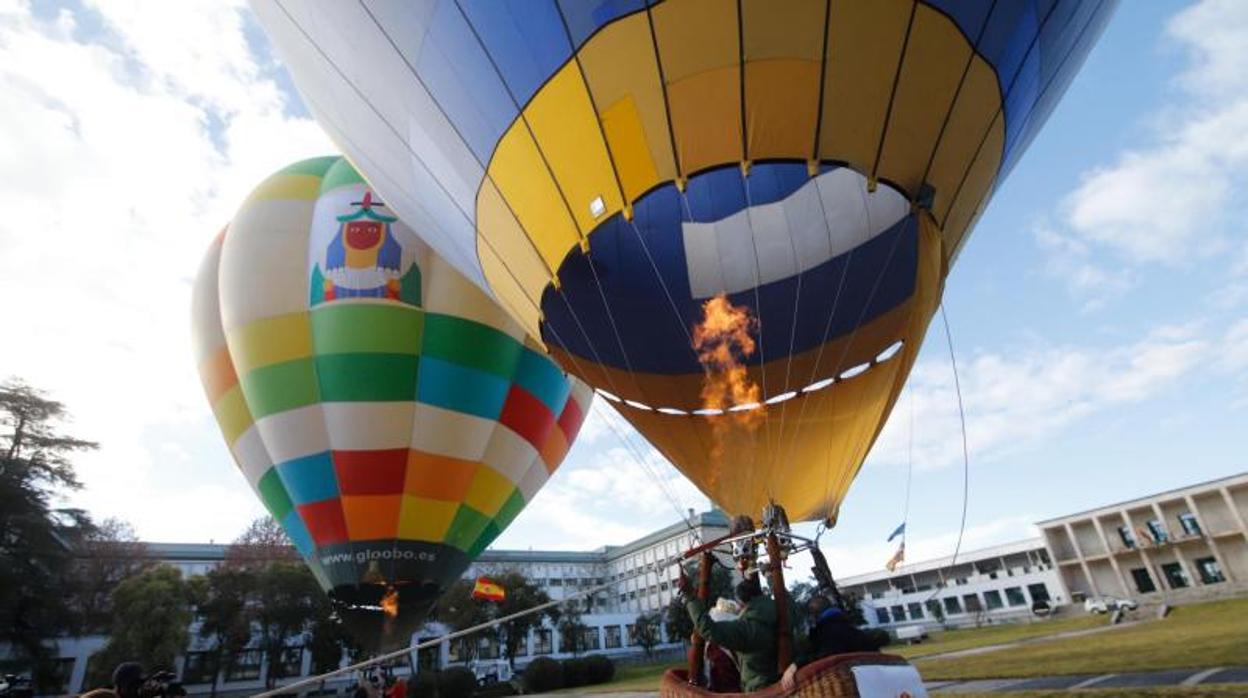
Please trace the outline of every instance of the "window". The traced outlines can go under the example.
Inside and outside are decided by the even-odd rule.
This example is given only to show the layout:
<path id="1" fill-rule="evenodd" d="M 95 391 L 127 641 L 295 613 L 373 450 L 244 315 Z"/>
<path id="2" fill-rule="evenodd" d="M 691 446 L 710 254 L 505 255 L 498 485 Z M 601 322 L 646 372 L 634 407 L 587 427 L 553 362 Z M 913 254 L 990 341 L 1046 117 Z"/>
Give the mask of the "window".
<path id="1" fill-rule="evenodd" d="M 1164 543 L 1168 541 L 1168 534 L 1163 524 L 1158 520 L 1154 519 L 1147 522 L 1147 527 L 1154 540 L 1159 544 Z"/>
<path id="2" fill-rule="evenodd" d="M 435 671 L 439 670 L 441 661 L 439 646 L 432 646 L 419 649 L 417 659 L 418 669 L 422 671 Z M 314 666 L 314 673 L 325 673 L 339 667 L 339 661 L 335 660 L 332 666 L 326 666 L 322 665 Z M 436 639 L 432 637 L 423 637 L 418 639 L 418 644 L 422 644 L 425 642 Z"/>
<path id="3" fill-rule="evenodd" d="M 1009 587 L 1004 590 L 1006 599 L 1010 606 L 1017 606 L 1026 605 L 1026 598 L 1021 588 L 1019 587 Z"/>
<path id="4" fill-rule="evenodd" d="M 214 661 L 213 652 L 188 652 L 185 657 L 185 661 L 181 679 L 183 684 L 192 684 L 211 683 L 213 678 Z"/>
<path id="5" fill-rule="evenodd" d="M 1126 525 L 1122 525 L 1117 527 L 1118 534 L 1124 545 L 1128 549 L 1135 549 L 1137 546 L 1135 536 L 1130 527 Z"/>
<path id="6" fill-rule="evenodd" d="M 585 627 L 582 632 L 582 647 L 586 650 L 596 650 L 600 649 L 600 640 L 599 629 L 596 627 Z"/>
<path id="7" fill-rule="evenodd" d="M 251 650 L 238 653 L 226 677 L 226 681 L 241 681 L 258 679 L 260 675 L 262 653 L 257 650 Z"/>
<path id="8" fill-rule="evenodd" d="M 293 677 L 302 675 L 302 665 L 303 647 L 288 647 L 283 650 L 280 656 L 277 677 Z"/>
<path id="9" fill-rule="evenodd" d="M 1208 557 L 1195 560 L 1198 573 L 1203 584 L 1210 584 L 1224 582 L 1225 578 L 1215 558 L 1211 557 Z"/>
<path id="10" fill-rule="evenodd" d="M 529 640 L 528 636 L 520 638 L 514 651 L 514 657 L 526 657 L 528 654 L 528 644 Z"/>
<path id="11" fill-rule="evenodd" d="M 1004 606 L 1000 592 L 996 590 L 987 590 L 983 595 L 986 606 L 989 611 L 1003 608 Z"/>
<path id="12" fill-rule="evenodd" d="M 1029 585 L 1027 589 L 1032 598 L 1033 602 L 1043 601 L 1047 602 L 1050 601 L 1050 597 L 1047 587 L 1043 582 Z"/>
<path id="13" fill-rule="evenodd" d="M 965 585 L 968 583 L 968 579 L 964 577 L 960 577 L 955 579 L 955 585 Z"/>
<path id="14" fill-rule="evenodd" d="M 1190 512 L 1186 512 L 1178 516 L 1179 522 L 1185 534 L 1192 536 L 1202 536 L 1202 530 L 1195 515 Z"/>
<path id="15" fill-rule="evenodd" d="M 562 586 L 563 582 L 562 578 L 551 578 L 549 581 L 549 585 L 552 587 L 558 587 Z"/>
<path id="16" fill-rule="evenodd" d="M 878 624 L 887 624 L 891 622 L 888 610 L 889 609 L 881 607 L 875 609 Z"/>
<path id="17" fill-rule="evenodd" d="M 639 644 L 639 640 L 638 636 L 637 627 L 635 624 L 628 624 L 626 627 L 627 641 L 629 646 L 635 646 Z"/>
<path id="18" fill-rule="evenodd" d="M 534 655 L 543 655 L 552 653 L 553 649 L 552 642 L 552 630 L 543 628 L 535 631 L 534 636 Z"/>
<path id="19" fill-rule="evenodd" d="M 979 597 L 977 594 L 968 594 L 963 596 L 963 600 L 965 604 L 966 611 L 969 613 L 974 613 L 982 611 L 983 607 Z"/>
<path id="20" fill-rule="evenodd" d="M 450 662 L 462 662 L 467 661 L 471 658 L 472 650 L 471 640 L 467 638 L 459 638 L 450 642 L 448 650 L 448 658 Z"/>
<path id="21" fill-rule="evenodd" d="M 1137 590 L 1141 593 L 1150 593 L 1156 591 L 1156 587 L 1147 568 L 1135 568 L 1130 571 Z"/>
<path id="22" fill-rule="evenodd" d="M 621 647 L 621 637 L 620 626 L 616 625 L 613 625 L 604 627 L 604 645 L 606 649 L 615 649 Z"/>
<path id="23" fill-rule="evenodd" d="M 895 622 L 901 622 L 906 620 L 905 610 L 903 606 L 899 605 L 895 605 L 891 607 L 890 612 Z"/>
<path id="24" fill-rule="evenodd" d="M 924 616 L 922 605 L 916 602 L 912 602 L 907 605 L 907 608 L 909 616 L 912 620 L 921 620 Z"/>
<path id="25" fill-rule="evenodd" d="M 1176 562 L 1161 565 L 1162 572 L 1166 579 L 1168 586 L 1172 589 L 1178 589 L 1190 586 L 1190 580 L 1180 564 Z"/>
<path id="26" fill-rule="evenodd" d="M 500 647 L 495 637 L 490 636 L 478 638 L 478 657 L 482 659 L 498 659 L 500 655 Z"/>
<path id="27" fill-rule="evenodd" d="M 959 614 L 963 612 L 960 601 L 957 597 L 948 597 L 943 599 L 946 614 Z"/>

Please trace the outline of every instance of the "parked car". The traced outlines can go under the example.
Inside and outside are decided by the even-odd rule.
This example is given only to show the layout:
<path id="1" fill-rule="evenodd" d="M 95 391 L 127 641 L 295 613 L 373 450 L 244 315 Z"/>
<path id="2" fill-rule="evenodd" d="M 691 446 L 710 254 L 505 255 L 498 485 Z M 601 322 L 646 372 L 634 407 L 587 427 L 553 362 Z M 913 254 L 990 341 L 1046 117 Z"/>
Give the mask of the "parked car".
<path id="1" fill-rule="evenodd" d="M 925 626 L 921 625 L 909 625 L 896 628 L 895 635 L 897 641 L 904 641 L 910 644 L 918 644 L 928 636 Z"/>
<path id="2" fill-rule="evenodd" d="M 1138 603 L 1133 600 L 1127 599 L 1121 599 L 1110 597 L 1094 597 L 1085 599 L 1084 606 L 1085 611 L 1092 613 L 1103 614 L 1117 610 L 1129 611 L 1138 608 Z"/>

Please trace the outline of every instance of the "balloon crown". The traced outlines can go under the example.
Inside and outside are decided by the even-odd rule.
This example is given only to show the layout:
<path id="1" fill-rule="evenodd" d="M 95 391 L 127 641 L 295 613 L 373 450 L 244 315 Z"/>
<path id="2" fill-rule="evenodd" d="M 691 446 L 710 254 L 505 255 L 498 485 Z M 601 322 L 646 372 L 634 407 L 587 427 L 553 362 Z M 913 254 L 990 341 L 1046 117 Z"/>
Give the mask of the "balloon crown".
<path id="1" fill-rule="evenodd" d="M 373 210 L 376 207 L 385 207 L 384 203 L 380 201 L 374 201 L 372 195 L 371 191 L 365 190 L 362 201 L 351 202 L 352 206 L 359 207 L 358 210 L 350 214 L 336 217 L 339 222 L 347 222 L 363 218 L 367 218 L 387 223 L 392 223 L 398 220 L 396 216 L 388 216 Z"/>

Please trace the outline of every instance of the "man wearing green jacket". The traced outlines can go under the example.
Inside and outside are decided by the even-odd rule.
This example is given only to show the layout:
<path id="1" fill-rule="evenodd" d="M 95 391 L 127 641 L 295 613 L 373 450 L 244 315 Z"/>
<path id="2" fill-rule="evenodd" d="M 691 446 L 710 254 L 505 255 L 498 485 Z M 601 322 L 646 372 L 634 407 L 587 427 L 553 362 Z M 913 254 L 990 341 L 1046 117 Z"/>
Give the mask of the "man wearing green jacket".
<path id="1" fill-rule="evenodd" d="M 736 596 L 744 608 L 739 617 L 733 620 L 718 622 L 711 619 L 705 605 L 692 592 L 692 585 L 682 573 L 679 583 L 687 611 L 697 632 L 705 639 L 735 653 L 739 663 L 742 691 L 751 692 L 775 683 L 778 678 L 777 657 L 777 611 L 773 599 L 763 592 L 757 576 L 750 576 L 736 586 Z"/>

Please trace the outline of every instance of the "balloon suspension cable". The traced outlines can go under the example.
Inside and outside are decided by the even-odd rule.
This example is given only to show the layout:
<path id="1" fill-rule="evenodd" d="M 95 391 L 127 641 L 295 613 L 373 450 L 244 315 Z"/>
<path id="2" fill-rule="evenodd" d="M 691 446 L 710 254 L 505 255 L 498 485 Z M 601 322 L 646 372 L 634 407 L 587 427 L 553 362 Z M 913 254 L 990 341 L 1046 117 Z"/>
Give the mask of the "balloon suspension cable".
<path id="1" fill-rule="evenodd" d="M 962 545 L 966 525 L 969 497 L 969 451 L 965 411 L 953 342 L 949 323 L 943 302 L 940 306 L 940 311 L 950 358 L 958 409 L 960 423 L 963 464 L 962 506 L 960 523 L 954 551 L 949 564 L 950 569 L 955 565 Z M 938 566 L 938 572 L 941 578 L 941 585 L 925 600 L 930 602 L 946 585 L 943 572 Z"/>
<path id="2" fill-rule="evenodd" d="M 532 614 L 582 598 L 588 597 L 632 579 L 680 565 L 684 560 L 683 553 L 640 567 L 635 571 L 616 580 L 591 587 L 574 593 L 560 599 L 553 600 L 495 619 L 388 652 L 375 657 L 328 672 L 292 683 L 276 686 L 271 690 L 256 694 L 251 698 L 274 698 L 291 694 L 305 688 L 321 684 L 328 679 L 368 669 L 396 659 L 407 657 L 410 661 L 411 654 L 420 650 L 437 646 L 442 643 L 471 635 Z"/>
<path id="3" fill-rule="evenodd" d="M 624 446 L 627 452 L 646 475 L 651 479 L 662 495 L 666 498 L 688 530 L 696 534 L 697 530 L 684 508 L 669 485 L 654 469 L 647 461 L 644 454 L 626 436 L 596 397 L 591 407 L 600 412 L 603 419 L 616 437 Z"/>

